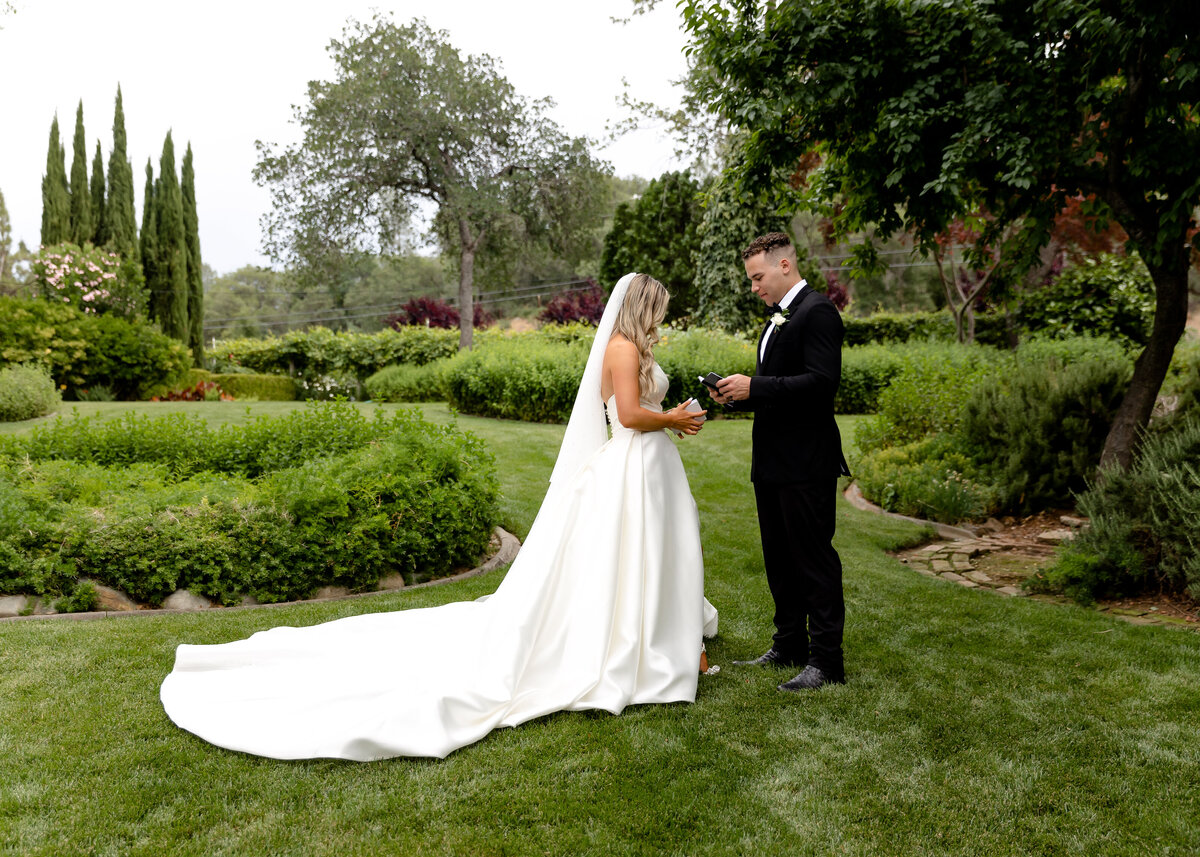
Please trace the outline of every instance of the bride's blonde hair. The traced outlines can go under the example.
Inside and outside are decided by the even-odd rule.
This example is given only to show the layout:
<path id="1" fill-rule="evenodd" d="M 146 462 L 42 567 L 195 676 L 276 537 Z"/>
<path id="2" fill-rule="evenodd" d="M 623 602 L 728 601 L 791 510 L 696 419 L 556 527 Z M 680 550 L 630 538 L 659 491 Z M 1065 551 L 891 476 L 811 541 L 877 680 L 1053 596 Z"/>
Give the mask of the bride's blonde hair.
<path id="1" fill-rule="evenodd" d="M 660 340 L 656 327 L 664 320 L 669 297 L 668 292 L 660 282 L 646 274 L 636 274 L 630 283 L 614 324 L 614 333 L 620 333 L 635 345 L 639 353 L 639 393 L 646 394 L 651 388 L 652 382 L 651 378 L 654 361 L 651 348 Z"/>

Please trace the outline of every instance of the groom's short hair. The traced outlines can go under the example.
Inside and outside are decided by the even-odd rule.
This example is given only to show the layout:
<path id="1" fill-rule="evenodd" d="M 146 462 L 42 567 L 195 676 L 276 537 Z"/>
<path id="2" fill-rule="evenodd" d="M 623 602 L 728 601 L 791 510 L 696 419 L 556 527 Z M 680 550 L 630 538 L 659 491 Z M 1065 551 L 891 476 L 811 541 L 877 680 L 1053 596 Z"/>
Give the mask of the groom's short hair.
<path id="1" fill-rule="evenodd" d="M 754 239 L 741 255 L 742 260 L 746 261 L 761 253 L 766 253 L 773 257 L 785 255 L 796 265 L 795 251 L 790 238 L 787 234 L 780 232 L 772 232 L 760 236 Z"/>

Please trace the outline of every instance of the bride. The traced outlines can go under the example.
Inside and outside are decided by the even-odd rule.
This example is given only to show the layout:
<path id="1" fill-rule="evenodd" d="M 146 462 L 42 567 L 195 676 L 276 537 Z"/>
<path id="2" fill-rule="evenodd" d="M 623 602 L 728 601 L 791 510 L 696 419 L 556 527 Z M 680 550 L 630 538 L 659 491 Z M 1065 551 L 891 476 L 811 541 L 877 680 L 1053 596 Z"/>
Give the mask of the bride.
<path id="1" fill-rule="evenodd" d="M 677 451 L 668 433 L 696 435 L 702 416 L 681 406 L 662 412 L 668 379 L 651 355 L 669 298 L 663 286 L 646 274 L 630 274 L 616 284 L 599 325 L 546 497 L 518 556 L 495 593 L 477 601 L 356 616 L 310 627 L 279 627 L 221 645 L 181 645 L 160 693 L 166 713 L 177 725 L 220 747 L 281 759 L 332 757 L 363 761 L 399 756 L 442 757 L 502 726 L 512 726 L 555 711 L 599 709 L 618 714 L 629 704 L 695 701 L 703 637 L 716 634 L 717 612 L 703 597 L 703 572 L 697 510 Z M 612 427 L 611 440 L 605 426 L 605 408 Z"/>

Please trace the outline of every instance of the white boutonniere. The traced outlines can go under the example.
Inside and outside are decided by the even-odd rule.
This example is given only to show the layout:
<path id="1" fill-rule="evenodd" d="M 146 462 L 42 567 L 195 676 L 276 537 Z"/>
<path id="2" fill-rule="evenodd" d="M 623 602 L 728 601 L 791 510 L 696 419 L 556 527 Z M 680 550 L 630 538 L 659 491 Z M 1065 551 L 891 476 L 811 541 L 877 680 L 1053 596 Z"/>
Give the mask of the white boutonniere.
<path id="1" fill-rule="evenodd" d="M 788 310 L 785 308 L 773 314 L 770 320 L 775 328 L 781 328 L 788 320 Z"/>

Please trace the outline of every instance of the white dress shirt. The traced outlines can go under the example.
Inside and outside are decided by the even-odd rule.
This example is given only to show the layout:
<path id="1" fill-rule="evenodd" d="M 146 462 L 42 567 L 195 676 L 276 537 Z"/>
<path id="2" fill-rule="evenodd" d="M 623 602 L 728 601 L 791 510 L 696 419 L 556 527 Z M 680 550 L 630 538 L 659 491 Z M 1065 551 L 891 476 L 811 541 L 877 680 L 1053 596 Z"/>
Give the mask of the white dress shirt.
<path id="1" fill-rule="evenodd" d="M 782 309 L 787 309 L 807 284 L 805 279 L 801 279 L 796 285 L 792 287 L 786 295 L 780 300 L 779 305 Z M 768 325 L 767 330 L 761 341 L 759 358 L 761 362 L 765 355 L 767 345 L 775 329 L 775 325 L 768 320 Z"/>

